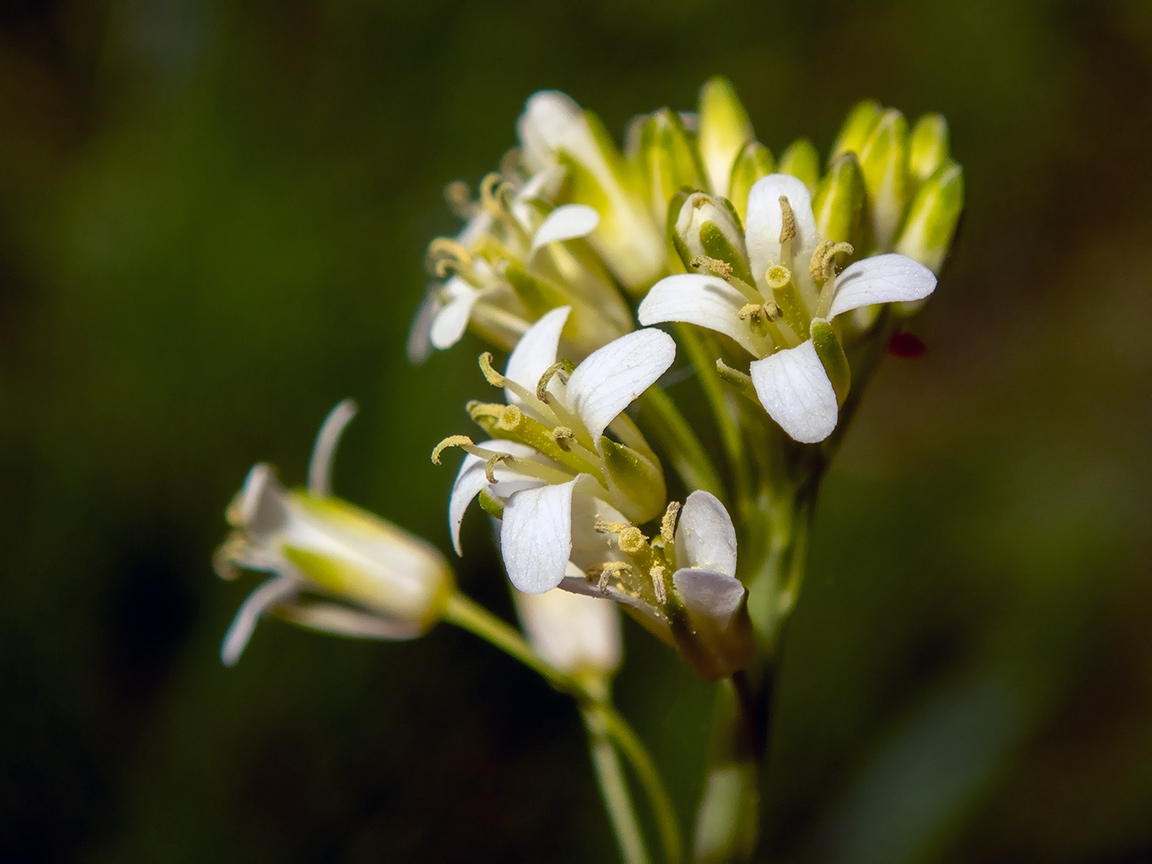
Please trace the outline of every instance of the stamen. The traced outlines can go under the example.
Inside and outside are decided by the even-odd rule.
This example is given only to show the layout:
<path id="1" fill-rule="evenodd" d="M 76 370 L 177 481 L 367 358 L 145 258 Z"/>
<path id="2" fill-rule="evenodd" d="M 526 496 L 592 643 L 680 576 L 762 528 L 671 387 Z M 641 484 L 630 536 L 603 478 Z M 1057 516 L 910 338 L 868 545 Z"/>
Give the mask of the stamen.
<path id="1" fill-rule="evenodd" d="M 661 528 L 661 536 L 670 547 L 674 542 L 676 522 L 681 505 L 678 501 L 671 501 L 668 506 L 662 519 Z"/>
<path id="2" fill-rule="evenodd" d="M 733 276 L 733 267 L 728 263 L 719 259 L 712 258 L 704 255 L 700 255 L 692 258 L 690 262 L 691 266 L 698 270 L 705 267 L 714 275 L 727 281 Z"/>
<path id="3" fill-rule="evenodd" d="M 769 322 L 774 322 L 780 319 L 783 315 L 783 311 L 779 304 L 773 300 L 771 300 L 766 302 L 763 306 L 764 312 Z"/>
<path id="4" fill-rule="evenodd" d="M 457 447 L 474 446 L 474 442 L 467 436 L 463 435 L 446 436 L 434 449 L 431 456 L 431 460 L 434 465 L 441 465 L 440 457 L 443 451 L 447 449 Z"/>
<path id="5" fill-rule="evenodd" d="M 453 273 L 471 268 L 473 257 L 469 250 L 454 238 L 440 237 L 434 239 L 430 242 L 426 253 L 425 266 L 432 274 L 439 278 L 444 278 Z"/>
<path id="6" fill-rule="evenodd" d="M 779 196 L 779 202 L 782 213 L 782 224 L 779 239 L 781 245 L 795 237 L 797 233 L 795 217 L 787 196 Z"/>
<path id="7" fill-rule="evenodd" d="M 514 461 L 512 457 L 508 454 L 499 453 L 501 454 L 495 454 L 488 459 L 485 465 L 485 472 L 486 478 L 490 484 L 496 484 L 497 481 L 494 475 L 494 469 L 497 464 Z"/>
<path id="8" fill-rule="evenodd" d="M 477 210 L 476 204 L 471 199 L 470 187 L 464 181 L 456 180 L 447 184 L 444 189 L 444 197 L 446 202 L 455 215 L 464 220 L 468 220 L 474 216 Z"/>
<path id="9" fill-rule="evenodd" d="M 570 451 L 572 444 L 576 442 L 576 437 L 575 433 L 571 428 L 563 426 L 558 426 L 552 430 L 552 438 L 560 448 L 566 452 Z"/>
<path id="10" fill-rule="evenodd" d="M 849 243 L 845 242 L 841 242 L 832 245 L 827 251 L 824 263 L 826 278 L 830 278 L 834 275 L 835 259 L 838 254 L 843 253 L 850 255 L 854 253 L 854 247 Z"/>
<path id="11" fill-rule="evenodd" d="M 466 410 L 472 420 L 483 426 L 482 420 L 499 421 L 508 406 L 498 403 L 486 403 L 476 400 L 472 400 L 466 404 Z"/>
<path id="12" fill-rule="evenodd" d="M 825 259 L 829 250 L 835 245 L 831 240 L 825 239 L 820 241 L 809 262 L 809 274 L 814 282 L 822 282 L 827 279 Z"/>
<path id="13" fill-rule="evenodd" d="M 664 579 L 666 570 L 662 565 L 656 564 L 651 568 L 650 575 L 651 580 L 658 604 L 662 606 L 667 602 L 667 591 Z"/>
<path id="14" fill-rule="evenodd" d="M 547 389 L 553 377 L 559 374 L 561 382 L 566 384 L 569 376 L 574 369 L 570 361 L 564 360 L 558 360 L 544 371 L 539 380 L 536 387 L 536 398 L 546 404 L 550 404 L 549 395 Z"/>
<path id="15" fill-rule="evenodd" d="M 618 534 L 627 529 L 633 527 L 630 523 L 622 522 L 611 522 L 598 517 L 597 518 L 593 528 L 597 533 L 606 534 Z"/>
<path id="16" fill-rule="evenodd" d="M 492 363 L 493 355 L 489 352 L 484 352 L 479 357 L 479 366 L 487 382 L 493 386 L 498 387 L 503 387 L 507 384 L 507 379 L 493 368 Z"/>

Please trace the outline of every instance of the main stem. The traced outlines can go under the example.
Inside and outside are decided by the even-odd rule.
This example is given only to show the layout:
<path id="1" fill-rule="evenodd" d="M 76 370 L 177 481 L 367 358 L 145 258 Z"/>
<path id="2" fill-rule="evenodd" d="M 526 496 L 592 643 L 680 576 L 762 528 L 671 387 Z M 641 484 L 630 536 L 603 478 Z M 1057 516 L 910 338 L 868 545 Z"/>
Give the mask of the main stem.
<path id="1" fill-rule="evenodd" d="M 605 730 L 601 715 L 594 709 L 584 709 L 582 712 L 589 739 L 589 749 L 606 809 L 625 864 L 649 864 L 649 857 L 621 764 Z"/>

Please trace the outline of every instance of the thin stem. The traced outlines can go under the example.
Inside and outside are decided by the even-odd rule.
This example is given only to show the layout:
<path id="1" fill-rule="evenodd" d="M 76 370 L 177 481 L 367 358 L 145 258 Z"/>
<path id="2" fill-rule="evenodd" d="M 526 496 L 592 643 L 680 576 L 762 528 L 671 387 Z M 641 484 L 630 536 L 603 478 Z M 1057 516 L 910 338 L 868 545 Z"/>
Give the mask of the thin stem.
<path id="1" fill-rule="evenodd" d="M 743 506 L 749 495 L 748 474 L 744 441 L 738 419 L 734 416 L 728 393 L 725 389 L 716 367 L 716 352 L 708 350 L 700 333 L 693 326 L 677 325 L 677 334 L 698 374 L 701 386 L 714 414 L 734 480 L 736 499 Z"/>
<path id="2" fill-rule="evenodd" d="M 679 864 L 682 860 L 683 841 L 680 826 L 671 799 L 647 750 L 627 721 L 611 705 L 601 704 L 599 707 L 603 714 L 606 732 L 635 771 L 651 803 L 661 837 L 661 841 L 669 864 Z"/>
<path id="3" fill-rule="evenodd" d="M 651 386 L 639 399 L 640 416 L 652 430 L 674 467 L 688 486 L 694 489 L 705 489 L 722 500 L 726 499 L 725 491 L 710 457 L 691 426 L 672 400 L 658 386 Z"/>
<path id="4" fill-rule="evenodd" d="M 620 762 L 604 727 L 603 714 L 594 708 L 584 708 L 582 712 L 588 734 L 589 748 L 603 799 L 623 860 L 627 864 L 647 864 L 650 860 L 637 816 Z"/>

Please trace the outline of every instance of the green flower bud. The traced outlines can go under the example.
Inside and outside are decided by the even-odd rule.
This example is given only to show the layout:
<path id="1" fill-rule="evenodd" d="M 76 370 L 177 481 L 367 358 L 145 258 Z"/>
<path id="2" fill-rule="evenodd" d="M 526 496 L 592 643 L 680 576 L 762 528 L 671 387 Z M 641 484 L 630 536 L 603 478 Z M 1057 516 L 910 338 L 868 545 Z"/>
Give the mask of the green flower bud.
<path id="1" fill-rule="evenodd" d="M 910 195 L 910 180 L 908 172 L 909 152 L 909 135 L 907 122 L 902 113 L 893 109 L 884 113 L 860 152 L 860 162 L 871 204 L 873 239 L 877 251 L 884 252 L 890 250 Z"/>
<path id="2" fill-rule="evenodd" d="M 715 199 L 703 193 L 694 193 L 685 200 L 676 224 L 676 233 L 688 255 L 688 266 L 692 269 L 701 269 L 721 276 L 732 275 L 750 285 L 755 284 L 748 264 L 743 227 L 727 199 Z"/>
<path id="3" fill-rule="evenodd" d="M 942 114 L 929 114 L 919 118 L 911 133 L 910 172 L 914 184 L 921 184 L 931 176 L 949 157 L 949 128 Z"/>
<path id="4" fill-rule="evenodd" d="M 748 195 L 755 182 L 773 172 L 774 160 L 771 151 L 758 141 L 749 141 L 742 148 L 732 167 L 729 197 L 742 221 L 746 218 Z"/>
<path id="5" fill-rule="evenodd" d="M 777 172 L 792 175 L 803 181 L 808 187 L 810 192 L 814 191 L 819 178 L 820 170 L 820 159 L 819 154 L 814 145 L 807 138 L 801 138 L 791 144 L 780 157 Z"/>
<path id="6" fill-rule="evenodd" d="M 659 515 L 664 509 L 666 502 L 666 489 L 663 474 L 659 465 L 628 446 L 620 444 L 605 436 L 601 440 L 604 470 L 610 492 L 619 504 L 627 503 L 627 507 L 619 508 L 627 517 L 638 523 L 643 523 Z"/>
<path id="7" fill-rule="evenodd" d="M 849 150 L 834 159 L 827 174 L 821 180 L 812 201 L 818 236 L 837 242 L 847 242 L 858 248 L 862 242 L 863 217 L 866 192 L 863 175 L 855 154 Z"/>
<path id="8" fill-rule="evenodd" d="M 700 152 L 711 191 L 716 194 L 727 197 L 733 164 L 743 145 L 755 137 L 748 115 L 729 81 L 722 77 L 713 77 L 701 88 L 699 103 L 699 122 L 698 139 Z"/>
<path id="9" fill-rule="evenodd" d="M 857 104 L 849 114 L 833 146 L 830 156 L 830 161 L 845 152 L 853 152 L 859 155 L 862 151 L 865 143 L 877 125 L 883 112 L 881 105 L 876 100 L 866 100 Z"/>
<path id="10" fill-rule="evenodd" d="M 918 191 L 910 207 L 906 224 L 895 246 L 896 251 L 922 263 L 937 274 L 950 247 L 964 203 L 963 170 L 958 164 L 949 162 L 940 166 Z"/>
<path id="11" fill-rule="evenodd" d="M 641 126 L 637 159 L 644 181 L 648 186 L 653 216 L 658 223 L 664 220 L 670 199 L 682 188 L 700 189 L 705 187 L 704 170 L 696 150 L 677 113 L 665 108 L 652 114 Z"/>

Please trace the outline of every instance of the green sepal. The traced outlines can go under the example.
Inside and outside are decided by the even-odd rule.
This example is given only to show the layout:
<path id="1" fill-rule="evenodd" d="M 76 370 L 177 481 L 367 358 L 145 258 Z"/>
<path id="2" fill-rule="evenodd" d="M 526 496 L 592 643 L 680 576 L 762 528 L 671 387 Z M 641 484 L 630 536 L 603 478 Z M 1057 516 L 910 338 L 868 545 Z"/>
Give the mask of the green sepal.
<path id="1" fill-rule="evenodd" d="M 777 168 L 778 173 L 789 174 L 798 178 L 806 184 L 810 192 L 814 191 L 820 175 L 820 159 L 819 154 L 812 142 L 804 137 L 792 143 L 781 156 Z"/>
<path id="2" fill-rule="evenodd" d="M 608 489 L 613 495 L 612 502 L 627 505 L 618 507 L 626 517 L 638 524 L 659 516 L 666 504 L 666 490 L 663 474 L 658 464 L 652 462 L 633 449 L 604 436 L 600 443 Z"/>
<path id="3" fill-rule="evenodd" d="M 861 153 L 865 143 L 878 123 L 883 112 L 882 106 L 875 100 L 864 100 L 857 104 L 849 113 L 837 137 L 830 154 L 830 162 L 843 153 L 848 152 Z"/>
<path id="4" fill-rule="evenodd" d="M 773 172 L 774 160 L 772 153 L 766 146 L 757 141 L 749 141 L 744 145 L 733 164 L 730 182 L 729 196 L 742 222 L 746 217 L 748 196 L 753 185 L 759 180 Z"/>
<path id="5" fill-rule="evenodd" d="M 698 144 L 702 162 L 705 168 L 711 193 L 727 197 L 733 164 L 740 150 L 746 142 L 755 138 L 751 122 L 730 81 L 723 77 L 717 76 L 708 80 L 701 88 L 699 102 Z"/>
<path id="6" fill-rule="evenodd" d="M 834 159 L 827 174 L 822 178 L 813 199 L 813 210 L 818 236 L 837 242 L 850 242 L 855 248 L 862 238 L 862 224 L 866 192 L 863 175 L 855 154 L 849 150 Z"/>
<path id="7" fill-rule="evenodd" d="M 750 267 L 738 250 L 732 245 L 729 239 L 715 222 L 707 221 L 701 225 L 699 236 L 700 245 L 707 256 L 723 261 L 733 267 L 733 275 L 749 285 L 754 285 L 755 281 L 751 273 Z M 732 211 L 736 224 L 740 226 L 739 216 Z"/>
<path id="8" fill-rule="evenodd" d="M 517 262 L 509 261 L 504 273 L 506 279 L 524 306 L 531 318 L 535 319 L 552 309 L 573 303 L 573 299 L 569 293 L 531 275 Z"/>
<path id="9" fill-rule="evenodd" d="M 964 186 L 962 166 L 952 162 L 946 162 L 922 185 L 911 204 L 905 226 L 895 247 L 896 251 L 922 263 L 937 274 L 949 250 L 964 205 Z"/>
<path id="10" fill-rule="evenodd" d="M 483 511 L 493 518 L 502 519 L 503 513 L 503 504 L 486 488 L 482 488 L 478 495 L 478 502 Z"/>
<path id="11" fill-rule="evenodd" d="M 949 157 L 949 129 L 946 120 L 942 114 L 934 113 L 925 115 L 918 119 L 911 133 L 909 169 L 913 182 L 919 184 L 928 179 Z"/>
<path id="12" fill-rule="evenodd" d="M 910 195 L 910 179 L 908 171 L 910 141 L 907 121 L 901 112 L 891 108 L 883 114 L 864 146 L 860 155 L 860 164 L 871 203 L 872 233 L 878 251 L 885 252 L 890 250 Z"/>
<path id="13" fill-rule="evenodd" d="M 727 365 L 723 360 L 718 358 L 716 362 L 716 369 L 721 380 L 736 391 L 755 402 L 759 402 L 753 383 L 749 375 Z"/>
<path id="14" fill-rule="evenodd" d="M 842 407 L 849 391 L 851 376 L 848 360 L 832 323 L 825 319 L 813 319 L 811 326 L 811 335 L 816 352 L 823 365 L 836 394 L 838 403 Z"/>
<path id="15" fill-rule="evenodd" d="M 681 187 L 705 188 L 705 172 L 696 149 L 676 112 L 663 108 L 651 115 L 641 128 L 637 161 L 642 178 L 648 189 L 653 212 L 658 219 L 664 215 L 669 201 Z"/>
<path id="16" fill-rule="evenodd" d="M 681 262 L 685 271 L 695 272 L 691 265 L 691 254 L 676 230 L 679 215 L 685 202 L 691 194 L 691 190 L 681 189 L 669 201 L 665 226 L 667 243 Z"/>

